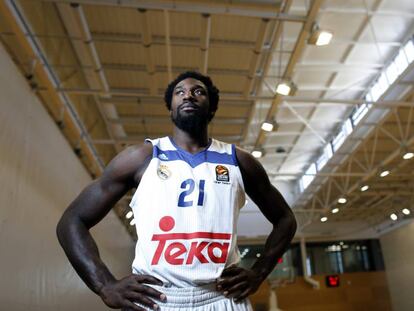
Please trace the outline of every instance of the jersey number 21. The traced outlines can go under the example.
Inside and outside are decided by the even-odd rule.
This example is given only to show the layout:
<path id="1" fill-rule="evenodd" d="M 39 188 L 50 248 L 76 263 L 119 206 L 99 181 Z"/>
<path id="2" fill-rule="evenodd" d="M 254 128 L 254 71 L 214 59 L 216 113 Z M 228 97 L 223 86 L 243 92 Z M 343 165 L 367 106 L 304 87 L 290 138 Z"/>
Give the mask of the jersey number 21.
<path id="1" fill-rule="evenodd" d="M 179 194 L 178 205 L 180 207 L 186 207 L 193 206 L 193 200 L 190 200 L 190 198 L 185 198 L 189 196 L 193 193 L 195 186 L 195 181 L 192 179 L 185 179 L 181 184 L 180 188 L 185 190 Z M 199 182 L 198 189 L 199 189 L 198 193 L 197 206 L 202 206 L 203 204 L 204 198 L 204 194 L 205 180 L 200 180 Z"/>

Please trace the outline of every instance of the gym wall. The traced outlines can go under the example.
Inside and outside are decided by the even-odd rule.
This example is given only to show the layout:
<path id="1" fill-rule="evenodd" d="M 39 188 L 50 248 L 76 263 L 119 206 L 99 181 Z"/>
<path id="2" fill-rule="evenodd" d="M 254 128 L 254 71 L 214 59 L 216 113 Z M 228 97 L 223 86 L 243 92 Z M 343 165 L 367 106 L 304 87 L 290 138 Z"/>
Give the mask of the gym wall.
<path id="1" fill-rule="evenodd" d="M 0 250 L 0 301 L 2 310 L 16 311 L 79 310 L 109 310 L 97 296 L 87 288 L 73 270 L 58 243 L 55 232 L 56 224 L 66 207 L 91 180 L 86 171 L 38 99 L 32 91 L 0 42 L 0 182 Z M 133 254 L 134 243 L 114 213 L 110 212 L 106 218 L 92 230 L 104 260 L 116 276 L 120 277 L 129 273 Z"/>
<path id="2" fill-rule="evenodd" d="M 410 311 L 414 310 L 414 299 L 413 290 L 414 270 L 413 266 L 414 258 L 414 222 L 411 223 L 382 236 L 380 239 L 389 287 L 393 309 L 397 311 Z"/>

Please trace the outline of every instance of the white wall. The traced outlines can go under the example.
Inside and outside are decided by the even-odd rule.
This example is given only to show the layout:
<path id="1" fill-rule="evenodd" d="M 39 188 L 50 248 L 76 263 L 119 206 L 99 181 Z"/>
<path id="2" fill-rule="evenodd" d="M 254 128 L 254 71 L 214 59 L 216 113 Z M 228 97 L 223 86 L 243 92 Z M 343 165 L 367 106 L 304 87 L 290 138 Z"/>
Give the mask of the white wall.
<path id="1" fill-rule="evenodd" d="M 25 80 L 13 63 L 0 43 L 0 264 L 0 309 L 9 311 L 26 310 L 36 311 L 59 310 L 108 310 L 100 299 L 84 285 L 71 267 L 58 244 L 55 232 L 56 223 L 67 205 L 91 179 L 52 120 L 39 101 L 31 92 Z M 133 242 L 113 212 L 92 231 L 98 243 L 102 256 L 115 274 L 120 277 L 130 272 L 130 266 L 133 254 Z"/>
<path id="2" fill-rule="evenodd" d="M 409 224 L 383 235 L 380 239 L 384 260 L 393 309 L 395 311 L 410 311 L 414 310 L 414 226 L 414 222 L 409 223 Z"/>

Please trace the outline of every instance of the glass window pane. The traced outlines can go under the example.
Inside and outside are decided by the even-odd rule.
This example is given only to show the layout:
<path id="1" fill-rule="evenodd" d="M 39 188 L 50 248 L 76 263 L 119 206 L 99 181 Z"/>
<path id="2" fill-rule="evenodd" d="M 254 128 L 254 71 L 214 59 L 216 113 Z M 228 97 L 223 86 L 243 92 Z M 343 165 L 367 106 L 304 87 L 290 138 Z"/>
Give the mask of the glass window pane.
<path id="1" fill-rule="evenodd" d="M 399 74 L 401 74 L 408 66 L 408 61 L 403 50 L 400 50 L 397 56 L 394 61 L 395 64 Z"/>
<path id="2" fill-rule="evenodd" d="M 405 44 L 404 49 L 404 51 L 409 62 L 412 62 L 414 59 L 414 45 L 412 40 L 410 40 Z"/>

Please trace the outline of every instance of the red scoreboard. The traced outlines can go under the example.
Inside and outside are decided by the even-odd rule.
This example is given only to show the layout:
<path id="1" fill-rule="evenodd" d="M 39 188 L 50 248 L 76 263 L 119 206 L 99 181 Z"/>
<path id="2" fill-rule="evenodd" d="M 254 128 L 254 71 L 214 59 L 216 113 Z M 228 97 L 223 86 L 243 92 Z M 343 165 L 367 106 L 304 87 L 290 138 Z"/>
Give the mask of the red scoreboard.
<path id="1" fill-rule="evenodd" d="M 326 278 L 326 286 L 329 287 L 338 287 L 340 283 L 340 280 L 339 275 L 327 275 Z"/>

